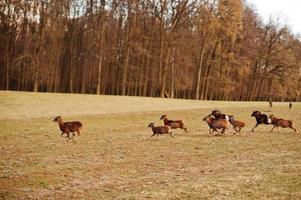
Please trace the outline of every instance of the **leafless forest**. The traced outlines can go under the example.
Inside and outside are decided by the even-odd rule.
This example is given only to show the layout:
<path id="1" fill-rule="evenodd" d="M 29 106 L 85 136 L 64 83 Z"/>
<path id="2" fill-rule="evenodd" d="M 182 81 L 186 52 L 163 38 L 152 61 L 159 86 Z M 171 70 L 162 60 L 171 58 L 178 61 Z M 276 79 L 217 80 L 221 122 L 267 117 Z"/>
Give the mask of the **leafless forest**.
<path id="1" fill-rule="evenodd" d="M 0 89 L 7 90 L 33 91 L 144 96 L 158 96 L 174 98 L 226 100 L 301 100 L 301 43 L 285 25 L 281 25 L 278 20 L 271 19 L 269 23 L 264 23 L 253 8 L 240 0 L 99 0 L 2 0 L 0 6 Z"/>

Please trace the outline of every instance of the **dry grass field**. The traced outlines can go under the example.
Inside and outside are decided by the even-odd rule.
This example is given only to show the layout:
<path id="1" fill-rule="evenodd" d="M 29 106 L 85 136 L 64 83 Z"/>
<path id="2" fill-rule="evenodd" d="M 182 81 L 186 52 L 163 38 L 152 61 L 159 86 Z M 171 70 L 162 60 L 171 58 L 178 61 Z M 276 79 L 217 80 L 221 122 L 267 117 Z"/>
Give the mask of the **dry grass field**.
<path id="1" fill-rule="evenodd" d="M 0 92 L 0 199 L 301 199 L 301 104 L 294 104 L 290 111 L 287 103 L 274 103 L 274 107 L 270 109 L 267 102 L 231 102 L 174 100 L 154 98 L 105 96 L 66 94 L 42 94 L 19 92 Z M 246 122 L 246 127 L 240 135 L 233 135 L 232 128 L 227 130 L 226 136 L 216 137 L 208 135 L 208 126 L 200 120 L 213 109 L 219 109 L 226 114 L 234 114 L 236 118 Z M 270 133 L 271 126 L 260 125 L 253 134 L 249 131 L 255 124 L 255 119 L 250 116 L 254 109 L 281 117 L 294 120 L 299 133 L 295 134 L 291 129 L 280 129 L 280 133 L 276 131 Z M 148 139 L 152 132 L 147 126 L 152 121 L 158 125 L 162 123 L 159 119 L 161 114 L 167 114 L 170 119 L 183 119 L 189 130 L 188 134 L 181 130 L 174 131 L 175 139 L 166 135 Z M 58 125 L 51 120 L 57 115 L 61 115 L 65 121 L 80 120 L 84 125 L 82 134 L 74 139 L 69 139 L 60 136 Z"/>

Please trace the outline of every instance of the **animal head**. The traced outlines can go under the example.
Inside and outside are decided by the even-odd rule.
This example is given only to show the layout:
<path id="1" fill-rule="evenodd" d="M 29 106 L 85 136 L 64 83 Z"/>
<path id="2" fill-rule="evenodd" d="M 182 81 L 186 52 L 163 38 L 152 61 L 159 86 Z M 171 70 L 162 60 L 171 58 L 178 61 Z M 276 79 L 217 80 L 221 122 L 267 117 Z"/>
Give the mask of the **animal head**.
<path id="1" fill-rule="evenodd" d="M 53 122 L 59 122 L 57 121 L 61 120 L 61 116 L 58 116 L 54 118 Z"/>
<path id="2" fill-rule="evenodd" d="M 218 115 L 222 114 L 221 111 L 217 110 L 212 110 L 212 111 L 211 115 L 215 115 L 213 116 Z"/>
<path id="3" fill-rule="evenodd" d="M 147 126 L 150 127 L 154 126 L 154 123 L 152 122 Z"/>
<path id="4" fill-rule="evenodd" d="M 210 120 L 214 119 L 210 113 L 209 115 L 204 117 L 202 120 L 203 121 L 207 121 L 209 118 Z"/>
<path id="5" fill-rule="evenodd" d="M 167 117 L 167 115 L 163 115 L 160 117 L 160 121 L 161 120 Z"/>
<path id="6" fill-rule="evenodd" d="M 205 116 L 202 120 L 202 121 L 206 121 L 209 116 Z"/>
<path id="7" fill-rule="evenodd" d="M 253 111 L 252 115 L 250 116 L 257 117 L 261 115 L 262 114 L 258 111 Z"/>

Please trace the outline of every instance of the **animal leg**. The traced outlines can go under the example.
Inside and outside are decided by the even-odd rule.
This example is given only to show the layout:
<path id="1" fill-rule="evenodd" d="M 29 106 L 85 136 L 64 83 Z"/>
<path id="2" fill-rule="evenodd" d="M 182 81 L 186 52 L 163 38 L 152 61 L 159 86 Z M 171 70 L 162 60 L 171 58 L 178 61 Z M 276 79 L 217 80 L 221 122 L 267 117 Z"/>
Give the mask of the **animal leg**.
<path id="1" fill-rule="evenodd" d="M 271 130 L 270 132 L 274 132 L 273 131 L 276 126 L 274 126 Z"/>
<path id="2" fill-rule="evenodd" d="M 78 129 L 77 133 L 79 137 L 80 134 L 80 131 Z"/>
<path id="3" fill-rule="evenodd" d="M 221 134 L 217 131 L 212 131 L 217 133 L 215 134 L 213 135 L 215 136 L 219 136 Z"/>
<path id="4" fill-rule="evenodd" d="M 222 134 L 222 133 L 217 131 L 216 130 L 217 134 L 214 135 L 216 136 L 221 136 Z"/>
<path id="5" fill-rule="evenodd" d="M 297 133 L 297 129 L 295 127 L 293 122 L 290 126 L 290 128 L 294 130 L 295 132 L 296 133 Z"/>
<path id="6" fill-rule="evenodd" d="M 278 132 L 280 132 L 279 129 L 278 125 L 277 128 Z"/>
<path id="7" fill-rule="evenodd" d="M 62 131 L 61 136 L 63 136 L 64 132 L 63 133 Z"/>
<path id="8" fill-rule="evenodd" d="M 212 134 L 215 132 L 216 132 L 218 133 L 214 134 L 214 136 L 218 136 L 219 134 L 218 130 L 215 128 L 211 128 L 213 129 Z"/>
<path id="9" fill-rule="evenodd" d="M 254 129 L 259 125 L 257 124 L 252 128 L 251 132 L 254 132 Z"/>
<path id="10" fill-rule="evenodd" d="M 187 129 L 188 128 L 184 126 L 184 131 L 187 133 L 189 133 Z"/>
<path id="11" fill-rule="evenodd" d="M 154 137 L 152 136 L 156 135 L 156 133 L 152 133 L 154 134 L 149 137 L 149 138 Z"/>
<path id="12" fill-rule="evenodd" d="M 172 138 L 174 138 L 173 133 L 171 132 L 169 133 Z"/>
<path id="13" fill-rule="evenodd" d="M 240 134 L 241 129 L 240 127 L 238 131 Z"/>

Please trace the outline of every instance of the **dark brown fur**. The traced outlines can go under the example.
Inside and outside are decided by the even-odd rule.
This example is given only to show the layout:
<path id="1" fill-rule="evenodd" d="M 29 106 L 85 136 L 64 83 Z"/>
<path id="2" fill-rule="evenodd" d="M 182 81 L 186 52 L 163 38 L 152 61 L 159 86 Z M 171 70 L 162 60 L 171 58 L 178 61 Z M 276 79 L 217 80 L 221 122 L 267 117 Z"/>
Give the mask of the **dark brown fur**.
<path id="1" fill-rule="evenodd" d="M 168 120 L 166 115 L 162 115 L 160 118 L 160 120 L 163 120 L 165 126 L 166 125 L 170 126 L 171 129 L 175 129 L 179 128 L 184 130 L 184 131 L 188 133 L 187 127 L 185 125 L 183 121 L 184 120 Z"/>
<path id="2" fill-rule="evenodd" d="M 207 117 L 203 118 L 203 121 L 206 121 L 209 127 L 209 134 L 211 134 L 211 136 L 214 131 L 218 132 L 217 131 L 217 129 L 216 128 L 212 126 L 212 121 L 217 119 L 215 119 L 215 118 L 209 115 L 210 116 L 205 116 Z M 209 119 L 206 118 L 209 117 Z M 213 132 L 210 131 L 213 130 Z"/>
<path id="3" fill-rule="evenodd" d="M 227 117 L 227 115 L 226 114 L 222 114 L 221 111 L 217 110 L 213 110 L 211 114 L 212 115 L 216 118 L 214 119 L 226 119 Z"/>
<path id="4" fill-rule="evenodd" d="M 149 136 L 152 137 L 155 135 L 159 136 L 157 135 L 161 134 L 169 134 L 172 138 L 173 136 L 171 131 L 170 133 L 170 127 L 166 125 L 162 126 L 155 126 L 154 123 L 150 123 L 148 127 L 151 127 L 153 132 L 153 135 Z"/>
<path id="5" fill-rule="evenodd" d="M 267 125 L 272 123 L 269 120 L 267 115 L 266 114 L 262 114 L 258 111 L 253 111 L 253 112 L 251 116 L 255 117 L 256 121 L 256 125 L 253 127 L 251 131 L 253 132 L 256 127 L 260 124 L 265 124 Z"/>
<path id="6" fill-rule="evenodd" d="M 70 133 L 73 133 L 73 137 L 75 135 L 74 132 L 77 132 L 78 135 L 80 135 L 80 132 L 82 128 L 82 123 L 78 121 L 70 122 L 63 122 L 62 117 L 60 116 L 58 116 L 52 121 L 57 122 L 58 122 L 60 130 L 62 131 L 61 135 L 64 135 L 62 134 L 66 133 L 69 139 L 70 137 Z"/>
<path id="7" fill-rule="evenodd" d="M 271 130 L 272 133 L 274 129 L 274 128 L 278 128 L 277 129 L 279 133 L 279 127 L 286 128 L 290 128 L 294 130 L 296 133 L 297 131 L 294 125 L 293 121 L 289 120 L 281 119 L 274 116 L 275 115 L 270 115 L 269 118 L 271 119 L 272 123 L 274 126 Z"/>

